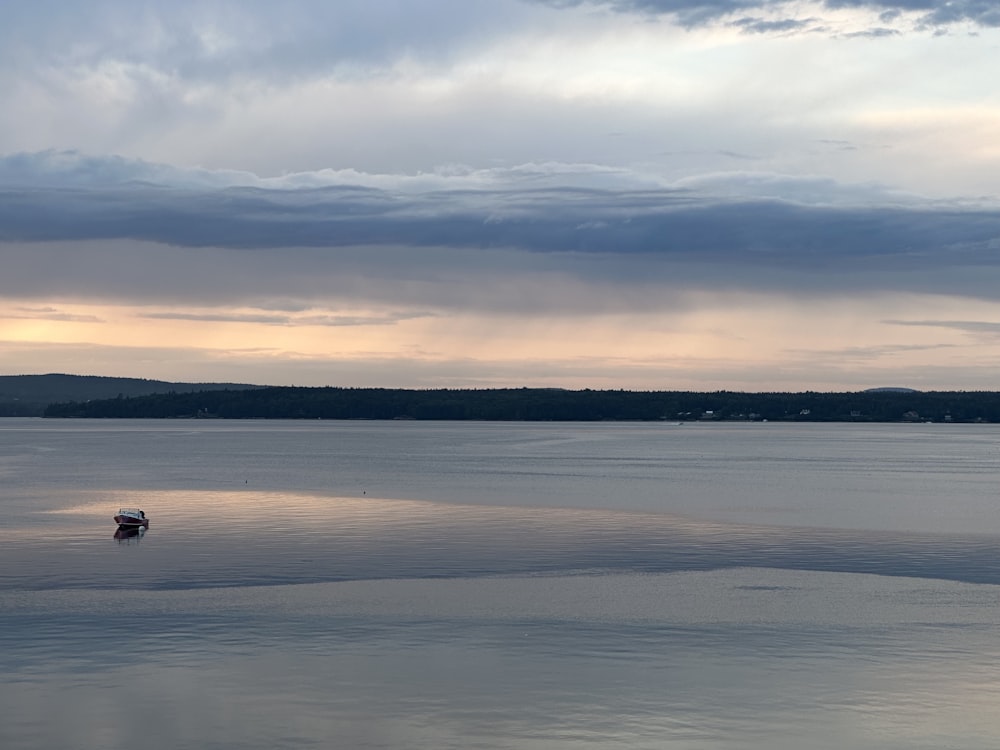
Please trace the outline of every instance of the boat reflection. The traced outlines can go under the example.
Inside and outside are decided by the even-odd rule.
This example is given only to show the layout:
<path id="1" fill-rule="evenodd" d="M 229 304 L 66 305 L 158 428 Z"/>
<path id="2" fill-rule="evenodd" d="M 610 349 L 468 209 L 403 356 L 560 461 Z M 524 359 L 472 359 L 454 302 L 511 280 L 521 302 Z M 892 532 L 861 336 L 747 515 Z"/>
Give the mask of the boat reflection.
<path id="1" fill-rule="evenodd" d="M 146 532 L 146 529 L 142 527 L 134 527 L 130 528 L 120 528 L 115 531 L 114 538 L 119 544 L 124 543 L 126 544 L 137 543 L 142 539 Z"/>

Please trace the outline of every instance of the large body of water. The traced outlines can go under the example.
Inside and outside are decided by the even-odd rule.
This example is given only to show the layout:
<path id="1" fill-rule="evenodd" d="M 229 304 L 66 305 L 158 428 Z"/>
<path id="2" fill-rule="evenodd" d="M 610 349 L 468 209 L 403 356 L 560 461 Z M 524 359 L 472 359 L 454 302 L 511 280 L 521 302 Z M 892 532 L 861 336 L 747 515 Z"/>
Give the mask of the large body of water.
<path id="1" fill-rule="evenodd" d="M 0 426 L 0 748 L 151 749 L 308 748 L 674 748 L 678 750 L 995 749 L 1000 735 L 1000 428 L 986 425 L 536 424 L 4 420 Z M 152 526 L 143 536 L 117 539 L 111 517 L 120 505 L 143 507 Z"/>

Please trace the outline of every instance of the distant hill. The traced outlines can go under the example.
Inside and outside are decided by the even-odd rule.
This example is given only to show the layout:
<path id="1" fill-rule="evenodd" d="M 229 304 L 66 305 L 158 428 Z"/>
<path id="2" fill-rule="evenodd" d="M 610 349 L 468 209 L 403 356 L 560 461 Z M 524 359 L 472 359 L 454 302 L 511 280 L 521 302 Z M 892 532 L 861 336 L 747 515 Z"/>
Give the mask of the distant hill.
<path id="1" fill-rule="evenodd" d="M 71 402 L 81 403 L 89 401 L 142 396 L 155 394 L 178 393 L 219 390 L 245 390 L 262 387 L 256 385 L 224 383 L 185 383 L 129 378 L 56 374 L 38 375 L 12 375 L 0 376 L 0 417 L 23 416 L 41 416 L 49 404 Z"/>

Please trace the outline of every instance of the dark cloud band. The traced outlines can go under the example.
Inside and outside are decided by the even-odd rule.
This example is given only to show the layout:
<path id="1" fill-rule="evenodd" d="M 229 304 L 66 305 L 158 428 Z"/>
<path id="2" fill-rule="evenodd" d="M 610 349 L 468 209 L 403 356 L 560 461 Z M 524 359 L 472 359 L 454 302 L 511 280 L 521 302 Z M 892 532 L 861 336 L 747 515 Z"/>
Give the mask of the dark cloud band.
<path id="1" fill-rule="evenodd" d="M 617 190 L 575 187 L 460 189 L 402 192 L 347 185 L 302 189 L 227 188 L 207 189 L 127 182 L 89 187 L 0 186 L 0 240 L 11 242 L 132 239 L 175 246 L 261 249 L 289 247 L 318 248 L 385 246 L 475 249 L 506 248 L 536 253 L 595 253 L 613 256 L 646 256 L 815 270 L 846 264 L 902 269 L 998 264 L 995 242 L 1000 236 L 1000 211 L 993 209 L 959 209 L 934 205 L 814 205 L 787 200 L 719 196 L 688 189 Z"/>
<path id="2" fill-rule="evenodd" d="M 50 153 L 0 159 L 0 256 L 5 257 L 0 293 L 72 293 L 185 300 L 238 299 L 320 299 L 326 294 L 359 294 L 386 302 L 401 301 L 427 309 L 438 306 L 485 308 L 579 306 L 589 299 L 579 285 L 617 289 L 632 302 L 662 306 L 664 290 L 702 290 L 716 293 L 851 294 L 874 289 L 996 299 L 1000 289 L 1000 209 L 988 206 L 966 208 L 833 183 L 741 173 L 654 187 L 614 175 L 621 187 L 609 187 L 606 172 L 549 167 L 543 177 L 520 170 L 491 174 L 491 183 L 455 179 L 450 187 L 425 188 L 335 184 L 319 187 L 257 187 L 233 185 L 230 177 L 113 159 L 106 169 L 99 158 L 80 164 L 62 154 L 55 169 Z M 319 325 L 348 325 L 357 321 L 330 318 Z M 556 290 L 559 284 L 571 284 L 561 299 Z M 260 322 L 288 324 L 282 316 Z M 73 179 L 59 177 L 68 168 Z"/>

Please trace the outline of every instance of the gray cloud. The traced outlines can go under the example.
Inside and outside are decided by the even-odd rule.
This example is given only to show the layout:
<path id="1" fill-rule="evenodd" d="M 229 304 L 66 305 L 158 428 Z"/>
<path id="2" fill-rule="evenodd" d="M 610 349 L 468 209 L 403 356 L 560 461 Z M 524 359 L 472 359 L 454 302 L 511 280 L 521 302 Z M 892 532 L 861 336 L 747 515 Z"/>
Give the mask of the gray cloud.
<path id="1" fill-rule="evenodd" d="M 681 26 L 696 27 L 738 14 L 746 15 L 767 10 L 792 11 L 794 4 L 785 0 L 536 0 L 557 7 L 570 7 L 584 5 L 604 6 L 619 12 L 673 17 Z M 931 27 L 943 26 L 966 21 L 984 27 L 1000 27 L 1000 7 L 991 0 L 823 0 L 822 5 L 830 9 L 853 8 L 879 11 L 883 22 L 895 19 L 904 13 L 917 14 L 919 24 Z M 788 31 L 784 24 L 795 23 L 795 18 L 779 22 L 774 31 Z"/>
<path id="2" fill-rule="evenodd" d="M 67 322 L 103 323 L 103 319 L 93 315 L 68 313 L 52 307 L 19 307 L 6 314 L 0 312 L 0 318 L 26 320 L 43 320 Z"/>
<path id="3" fill-rule="evenodd" d="M 249 79 L 280 84 L 333 73 L 343 80 L 383 75 L 400 61 L 417 60 L 424 66 L 447 68 L 468 53 L 527 29 L 557 28 L 561 22 L 551 17 L 569 9 L 584 7 L 610 8 L 613 12 L 663 17 L 689 28 L 728 19 L 748 32 L 783 34 L 821 29 L 821 20 L 796 14 L 799 6 L 785 0 L 424 0 L 418 4 L 404 0 L 338 0 L 289 0 L 279 4 L 258 0 L 235 3 L 212 0 L 178 0 L 168 3 L 136 3 L 123 0 L 98 0 L 84 4 L 70 0 L 40 0 L 30 3 L 5 3 L 0 10 L 0 61 L 8 75 L 49 86 L 53 75 L 74 78 L 84 70 L 112 72 L 131 80 L 146 109 L 162 108 L 165 80 L 235 84 Z M 820 4 L 828 9 L 861 8 L 879 12 L 883 25 L 893 23 L 907 13 L 925 27 L 937 28 L 963 22 L 991 28 L 1000 25 L 1000 10 L 990 0 L 826 0 Z M 212 109 L 211 102 L 188 107 Z"/>
<path id="4" fill-rule="evenodd" d="M 776 3 L 770 0 L 611 0 L 607 3 L 603 0 L 539 0 L 559 6 L 572 6 L 586 4 L 608 6 L 617 11 L 622 12 L 673 16 L 681 26 L 691 27 L 698 26 L 727 16 L 785 3 Z"/>
<path id="5" fill-rule="evenodd" d="M 337 295 L 433 310 L 443 307 L 520 310 L 592 307 L 598 298 L 581 290 L 592 284 L 620 291 L 603 298 L 608 307 L 663 307 L 663 289 L 845 294 L 876 290 L 931 292 L 996 299 L 1000 296 L 1000 211 L 995 207 L 937 203 L 867 185 L 847 186 L 830 181 L 744 173 L 719 174 L 662 186 L 615 171 L 559 165 L 438 176 L 421 183 L 390 176 L 362 176 L 365 185 L 344 183 L 342 175 L 319 175 L 264 187 L 236 185 L 234 175 L 170 169 L 139 162 L 38 154 L 0 159 L 0 293 L 15 296 L 57 294 L 210 304 L 209 300 L 239 301 L 261 311 L 253 320 L 278 325 L 383 325 L 393 321 L 344 319 L 322 313 L 310 320 L 309 302 Z M 60 188 L 60 169 L 71 175 Z"/>
<path id="6" fill-rule="evenodd" d="M 719 155 L 728 157 L 732 159 L 750 161 L 757 160 L 755 156 L 729 150 L 721 150 L 717 152 Z"/>
<path id="7" fill-rule="evenodd" d="M 803 359 L 807 358 L 828 365 L 836 364 L 841 367 L 856 365 L 865 365 L 884 360 L 898 354 L 903 354 L 913 352 L 929 352 L 957 348 L 953 345 L 945 344 L 908 345 L 887 344 L 868 346 L 855 346 L 836 349 L 812 350 L 787 350 L 786 353 Z"/>
<path id="8" fill-rule="evenodd" d="M 756 33 L 760 34 L 771 33 L 783 33 L 799 31 L 811 26 L 816 19 L 809 18 L 800 20 L 796 19 L 768 20 L 748 16 L 733 21 L 732 25 L 748 33 Z"/>
<path id="9" fill-rule="evenodd" d="M 841 139 L 819 139 L 817 142 L 822 144 L 830 148 L 842 151 L 856 151 L 859 147 L 858 145 L 849 141 Z"/>
<path id="10" fill-rule="evenodd" d="M 927 328 L 942 328 L 991 338 L 1000 337 L 1000 322 L 990 321 L 933 320 L 888 320 L 884 322 L 894 325 Z"/>
<path id="11" fill-rule="evenodd" d="M 505 247 L 543 253 L 573 252 L 752 261 L 769 265 L 817 267 L 832 261 L 885 264 L 906 267 L 996 262 L 1000 227 L 1000 211 L 992 207 L 968 207 L 920 201 L 867 186 L 844 187 L 832 182 L 743 173 L 721 174 L 658 187 L 606 188 L 601 171 L 593 171 L 594 188 L 586 186 L 586 172 L 563 178 L 558 171 L 492 173 L 493 184 L 483 185 L 461 179 L 424 190 L 391 189 L 344 183 L 302 188 L 229 187 L 190 186 L 168 169 L 116 159 L 84 159 L 68 168 L 68 187 L 53 186 L 47 155 L 37 155 L 43 169 L 33 176 L 27 154 L 0 160 L 0 239 L 10 242 L 132 239 L 185 247 L 264 248 L 292 247 L 319 248 L 394 246 L 477 248 Z M 159 185 L 148 181 L 159 173 L 167 179 Z"/>
<path id="12" fill-rule="evenodd" d="M 30 3 L 6 3 L 0 11 L 0 61 L 45 60 L 61 66 L 94 64 L 111 58 L 125 65 L 148 65 L 188 80 L 223 80 L 247 74 L 277 81 L 319 70 L 337 70 L 344 75 L 381 68 L 407 56 L 444 63 L 460 52 L 519 24 L 529 9 L 512 0 L 480 2 L 381 0 L 375 4 L 364 0 L 290 0 L 277 4 L 263 0 L 245 0 L 235 3 L 212 0 L 174 0 L 169 3 L 138 4 L 121 0 L 99 0 L 85 4 L 67 0 L 41 0 Z"/>
<path id="13" fill-rule="evenodd" d="M 431 316 L 427 314 L 405 313 L 361 316 L 355 315 L 314 314 L 294 316 L 257 313 L 192 313 L 170 312 L 152 312 L 142 314 L 138 317 L 149 319 L 216 322 L 251 323 L 288 327 L 303 326 L 339 327 L 394 325 L 402 321 Z"/>
<path id="14" fill-rule="evenodd" d="M 286 316 L 263 314 L 209 313 L 152 312 L 140 315 L 141 318 L 159 320 L 176 320 L 210 322 L 222 322 L 251 323 L 280 326 L 290 325 L 293 318 Z"/>
<path id="15" fill-rule="evenodd" d="M 844 38 L 880 38 L 898 36 L 901 32 L 896 29 L 881 27 L 876 27 L 871 29 L 843 34 Z"/>
<path id="16" fill-rule="evenodd" d="M 961 22 L 971 22 L 984 27 L 1000 27 L 1000 7 L 992 0 L 825 0 L 825 6 L 832 8 L 865 8 L 883 11 L 882 18 L 889 18 L 899 12 L 921 13 L 921 22 L 931 26 L 946 25 Z"/>

